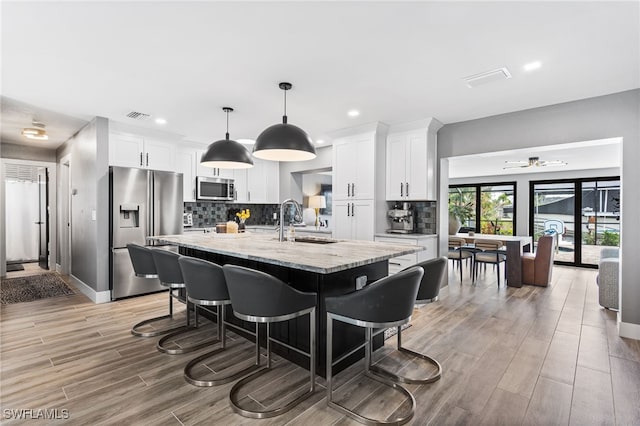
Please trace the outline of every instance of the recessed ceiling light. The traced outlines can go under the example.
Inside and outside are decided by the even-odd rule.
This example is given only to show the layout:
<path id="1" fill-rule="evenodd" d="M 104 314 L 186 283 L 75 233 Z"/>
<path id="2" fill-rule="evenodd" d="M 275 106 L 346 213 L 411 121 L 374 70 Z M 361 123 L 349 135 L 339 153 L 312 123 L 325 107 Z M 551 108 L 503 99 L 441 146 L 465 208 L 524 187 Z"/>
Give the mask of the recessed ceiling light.
<path id="1" fill-rule="evenodd" d="M 356 110 L 352 110 L 348 111 L 348 116 L 351 117 L 356 117 L 360 115 L 360 112 Z"/>
<path id="2" fill-rule="evenodd" d="M 541 66 L 541 62 L 539 61 L 533 61 L 535 62 L 528 63 L 524 65 L 523 69 L 526 71 L 532 71 L 540 68 Z"/>
<path id="3" fill-rule="evenodd" d="M 167 120 L 163 118 L 156 118 L 155 121 L 157 124 L 161 124 L 162 125 L 167 123 Z"/>
<path id="4" fill-rule="evenodd" d="M 251 145 L 255 144 L 255 140 L 251 139 L 237 139 L 237 142 L 247 145 Z"/>
<path id="5" fill-rule="evenodd" d="M 315 143 L 319 144 L 323 144 L 324 142 L 324 140 L 319 139 L 315 141 L 317 142 Z"/>

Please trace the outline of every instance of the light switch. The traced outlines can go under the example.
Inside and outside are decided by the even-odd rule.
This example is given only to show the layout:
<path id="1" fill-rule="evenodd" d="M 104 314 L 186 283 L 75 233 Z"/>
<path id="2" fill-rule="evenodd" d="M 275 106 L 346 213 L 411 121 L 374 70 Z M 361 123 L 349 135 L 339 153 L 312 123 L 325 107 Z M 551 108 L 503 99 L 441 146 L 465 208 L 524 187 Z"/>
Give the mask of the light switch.
<path id="1" fill-rule="evenodd" d="M 91 217 L 92 221 L 96 221 L 96 210 L 92 210 L 91 213 Z"/>

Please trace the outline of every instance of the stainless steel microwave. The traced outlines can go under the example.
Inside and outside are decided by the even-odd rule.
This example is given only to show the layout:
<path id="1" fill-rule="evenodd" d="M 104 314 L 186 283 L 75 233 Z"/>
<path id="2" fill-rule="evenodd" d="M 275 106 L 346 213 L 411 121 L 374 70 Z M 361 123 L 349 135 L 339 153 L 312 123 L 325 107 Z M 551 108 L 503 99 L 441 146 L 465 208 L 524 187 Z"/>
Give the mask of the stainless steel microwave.
<path id="1" fill-rule="evenodd" d="M 235 199 L 235 195 L 234 180 L 222 178 L 197 176 L 196 179 L 196 199 L 200 200 L 219 201 L 231 201 Z"/>

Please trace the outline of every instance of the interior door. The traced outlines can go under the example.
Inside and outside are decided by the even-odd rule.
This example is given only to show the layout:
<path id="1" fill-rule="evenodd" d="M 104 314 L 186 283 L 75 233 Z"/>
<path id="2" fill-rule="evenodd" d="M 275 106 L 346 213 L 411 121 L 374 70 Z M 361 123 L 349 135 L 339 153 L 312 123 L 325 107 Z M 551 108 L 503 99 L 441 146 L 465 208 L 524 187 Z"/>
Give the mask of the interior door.
<path id="1" fill-rule="evenodd" d="M 39 200 L 39 217 L 37 223 L 39 227 L 39 254 L 38 258 L 40 267 L 44 269 L 49 269 L 48 261 L 49 253 L 49 210 L 48 187 L 49 185 L 48 172 L 47 168 L 38 168 Z"/>

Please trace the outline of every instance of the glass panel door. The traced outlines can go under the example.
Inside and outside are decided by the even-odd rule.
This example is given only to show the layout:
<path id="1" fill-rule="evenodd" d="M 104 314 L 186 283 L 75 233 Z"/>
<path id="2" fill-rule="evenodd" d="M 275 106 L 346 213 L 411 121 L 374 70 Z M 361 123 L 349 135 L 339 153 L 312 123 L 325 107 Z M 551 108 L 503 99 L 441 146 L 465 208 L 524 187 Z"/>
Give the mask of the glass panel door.
<path id="1" fill-rule="evenodd" d="M 575 204 L 576 186 L 575 182 L 559 182 L 557 183 L 534 183 L 532 190 L 532 221 L 534 245 L 544 233 L 553 230 L 557 236 L 554 261 L 570 263 L 575 263 Z"/>
<path id="2" fill-rule="evenodd" d="M 582 234 L 581 263 L 587 265 L 598 265 L 600 258 L 600 251 L 603 246 L 619 246 L 620 214 L 620 180 L 594 180 L 582 182 L 581 228 Z"/>

